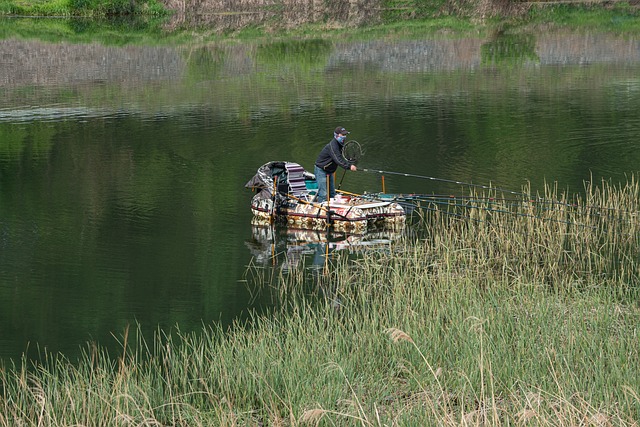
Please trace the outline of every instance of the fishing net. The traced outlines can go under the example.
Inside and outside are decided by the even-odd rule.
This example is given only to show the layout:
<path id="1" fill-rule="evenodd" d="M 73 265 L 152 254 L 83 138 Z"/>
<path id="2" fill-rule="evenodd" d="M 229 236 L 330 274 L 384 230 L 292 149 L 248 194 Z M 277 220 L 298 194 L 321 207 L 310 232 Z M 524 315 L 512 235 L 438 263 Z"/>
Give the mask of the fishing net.
<path id="1" fill-rule="evenodd" d="M 357 164 L 360 158 L 362 157 L 363 153 L 362 149 L 359 143 L 355 140 L 349 140 L 344 144 L 342 151 L 344 158 L 353 164 Z"/>

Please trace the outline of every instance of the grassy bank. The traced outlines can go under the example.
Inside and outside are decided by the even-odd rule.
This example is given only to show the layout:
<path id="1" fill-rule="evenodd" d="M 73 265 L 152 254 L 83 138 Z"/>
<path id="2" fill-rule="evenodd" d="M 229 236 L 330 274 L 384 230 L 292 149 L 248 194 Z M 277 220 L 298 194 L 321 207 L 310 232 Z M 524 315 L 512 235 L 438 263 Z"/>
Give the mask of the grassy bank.
<path id="1" fill-rule="evenodd" d="M 21 1 L 7 0 L 0 0 L 0 14 L 9 15 L 32 16 L 84 16 L 94 17 L 140 15 L 156 16 L 157 15 L 166 15 L 168 12 L 160 1 L 154 0 L 44 0 Z"/>
<path id="2" fill-rule="evenodd" d="M 71 34 L 80 29 L 82 33 L 95 32 L 117 31 L 122 36 L 143 31 L 176 35 L 176 41 L 199 42 L 226 39 L 248 39 L 282 37 L 323 37 L 339 39 L 346 37 L 418 37 L 426 33 L 484 31 L 506 33 L 531 26 L 547 25 L 631 34 L 638 34 L 640 11 L 639 3 L 615 2 L 508 2 L 481 0 L 413 0 L 406 1 L 383 0 L 376 4 L 353 7 L 340 0 L 326 0 L 320 3 L 300 4 L 286 0 L 273 4 L 267 4 L 261 0 L 251 0 L 232 5 L 217 1 L 180 2 L 171 0 L 0 0 L 0 16 L 99 18 L 99 22 L 73 21 L 70 25 Z M 27 23 L 32 33 L 42 26 L 46 37 L 47 25 L 39 24 Z"/>
<path id="3" fill-rule="evenodd" d="M 640 417 L 640 365 L 638 288 L 640 275 L 638 264 L 639 188 L 635 180 L 624 185 L 588 187 L 587 197 L 566 199 L 551 188 L 543 199 L 520 203 L 475 195 L 473 204 L 428 205 L 425 214 L 426 238 L 417 244 L 398 245 L 392 253 L 370 253 L 355 263 L 342 260 L 316 285 L 310 297 L 304 283 L 304 269 L 270 283 L 262 278 L 270 276 L 258 268 L 248 270 L 257 286 L 277 286 L 283 309 L 227 331 L 205 326 L 201 334 L 169 336 L 160 333 L 154 342 L 146 342 L 133 331 L 122 336 L 122 355 L 114 361 L 101 349 L 89 345 L 85 358 L 76 364 L 54 356 L 33 368 L 24 363 L 0 370 L 0 426 L 33 425 L 429 425 L 636 425 Z"/>

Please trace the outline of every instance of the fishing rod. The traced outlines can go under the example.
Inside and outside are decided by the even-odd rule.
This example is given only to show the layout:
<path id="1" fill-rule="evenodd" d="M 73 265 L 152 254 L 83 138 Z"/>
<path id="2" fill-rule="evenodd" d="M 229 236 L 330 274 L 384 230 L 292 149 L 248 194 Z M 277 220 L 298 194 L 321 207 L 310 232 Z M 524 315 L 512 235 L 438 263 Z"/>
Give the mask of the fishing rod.
<path id="1" fill-rule="evenodd" d="M 480 204 L 481 203 L 491 205 L 514 206 L 514 207 L 523 205 L 523 203 L 528 203 L 517 199 L 497 198 L 489 197 L 485 198 L 481 197 L 437 196 L 425 195 L 396 195 L 392 200 L 409 202 L 416 201 L 427 201 L 425 202 L 435 201 L 447 203 L 476 203 Z"/>
<path id="2" fill-rule="evenodd" d="M 419 201 L 439 201 L 445 203 L 483 203 L 489 205 L 498 205 L 513 208 L 522 207 L 526 204 L 529 204 L 536 209 L 543 212 L 558 212 L 562 210 L 567 210 L 564 212 L 575 214 L 577 213 L 590 215 L 594 217 L 610 219 L 618 222 L 627 223 L 631 223 L 631 219 L 627 218 L 635 213 L 626 210 L 590 205 L 585 205 L 575 202 L 562 202 L 555 200 L 543 198 L 539 198 L 536 200 L 522 200 L 514 198 L 505 198 L 462 196 L 431 195 L 412 194 L 395 196 L 395 200 L 404 202 Z"/>
<path id="3" fill-rule="evenodd" d="M 428 201 L 432 200 L 453 201 L 463 200 L 469 202 L 482 202 L 487 203 L 510 202 L 511 205 L 515 206 L 519 203 L 523 203 L 523 200 L 518 198 L 503 198 L 488 196 L 489 197 L 467 196 L 461 196 L 441 194 L 417 194 L 413 193 L 407 194 L 390 194 L 382 192 L 368 193 L 366 192 L 362 194 L 354 193 L 343 190 L 337 189 L 337 192 L 345 195 L 358 197 L 371 200 L 395 202 L 410 202 L 418 200 Z"/>
<path id="4" fill-rule="evenodd" d="M 529 197 L 531 196 L 526 193 L 511 190 L 487 185 L 476 184 L 460 181 L 446 179 L 422 175 L 407 173 L 364 168 L 359 168 L 356 170 L 371 173 L 375 173 L 383 175 L 394 175 L 435 181 L 467 186 L 471 187 L 487 189 L 493 190 L 516 195 L 523 195 Z"/>
<path id="5" fill-rule="evenodd" d="M 543 203 L 551 205 L 567 207 L 580 209 L 584 211 L 600 211 L 595 215 L 610 217 L 614 214 L 627 214 L 634 215 L 634 212 L 622 209 L 614 208 L 603 206 L 585 205 L 581 205 L 577 203 L 564 202 L 539 196 L 535 197 L 531 194 L 488 185 L 475 184 L 466 182 L 408 173 L 391 171 L 363 168 L 356 169 L 363 172 L 393 175 L 429 180 L 491 190 L 498 192 L 520 196 L 524 196 L 527 200 L 512 200 L 515 202 L 526 203 Z M 478 200 L 486 199 L 501 200 L 509 200 L 505 198 L 466 196 L 467 198 L 474 198 Z M 409 195 L 414 197 L 425 198 L 430 197 L 429 195 Z M 464 198 L 465 196 L 442 196 L 440 197 L 459 198 Z"/>
<path id="6" fill-rule="evenodd" d="M 586 228 L 590 228 L 595 229 L 595 226 L 585 224 L 573 221 L 556 219 L 554 218 L 546 218 L 540 215 L 499 209 L 494 209 L 487 207 L 464 204 L 451 204 L 450 202 L 438 201 L 429 201 L 428 203 L 433 206 L 422 206 L 419 200 L 414 205 L 416 209 L 437 212 L 458 218 L 464 218 L 478 222 L 486 222 L 486 221 L 464 215 L 460 213 L 462 209 L 456 209 L 457 211 L 451 212 L 449 209 L 445 210 L 439 208 L 438 205 L 443 205 L 450 208 L 477 209 L 491 213 L 506 214 L 521 217 L 535 219 L 548 222 L 552 222 Z"/>
<path id="7" fill-rule="evenodd" d="M 382 175 L 383 194 L 384 192 L 384 175 L 394 175 L 429 180 L 490 190 L 526 197 L 528 202 L 542 202 L 550 204 L 575 208 L 580 208 L 583 212 L 592 211 L 598 211 L 598 215 L 609 217 L 611 213 L 615 215 L 626 214 L 624 215 L 638 216 L 639 212 L 630 211 L 622 209 L 604 206 L 583 205 L 573 202 L 562 202 L 537 195 L 535 201 L 532 194 L 488 185 L 475 184 L 462 181 L 434 177 L 422 175 L 392 171 L 388 171 L 369 168 L 359 168 L 356 170 L 371 173 L 376 173 Z M 349 140 L 343 148 L 343 155 L 351 164 L 357 164 L 364 152 L 360 144 L 354 140 Z M 340 187 L 344 178 L 344 172 L 340 183 Z"/>
<path id="8" fill-rule="evenodd" d="M 467 209 L 465 210 L 476 209 L 493 213 L 501 213 L 516 216 L 536 219 L 549 222 L 555 222 L 593 229 L 598 228 L 597 222 L 606 221 L 611 221 L 618 224 L 634 224 L 633 219 L 618 215 L 612 215 L 606 212 L 601 213 L 591 212 L 586 212 L 590 208 L 575 204 L 560 204 L 556 202 L 545 200 L 539 202 L 531 201 L 532 210 L 528 213 L 522 211 L 524 205 L 516 203 L 497 203 L 487 200 L 472 200 L 470 204 L 469 200 L 443 199 L 429 199 L 419 198 L 417 199 L 400 199 L 395 201 L 405 207 L 410 206 L 415 209 L 430 210 L 421 203 L 426 203 L 437 207 L 441 206 L 458 210 Z M 592 219 L 587 221 L 565 220 L 544 217 L 545 214 L 558 215 L 560 214 L 568 218 L 574 218 L 578 215 L 589 215 Z M 440 209 L 442 213 L 450 213 Z"/>
<path id="9" fill-rule="evenodd" d="M 444 196 L 446 197 L 437 196 L 432 198 L 430 195 L 418 195 L 414 194 L 406 196 L 404 195 L 397 195 L 390 197 L 381 197 L 379 193 L 370 193 L 357 196 L 374 200 L 381 200 L 389 202 L 393 202 L 419 209 L 430 210 L 437 210 L 444 213 L 451 214 L 451 212 L 445 212 L 441 210 L 431 208 L 422 204 L 424 202 L 434 205 L 440 205 L 452 208 L 477 209 L 490 212 L 536 217 L 530 214 L 524 214 L 511 210 L 506 210 L 506 208 L 520 207 L 520 204 L 512 203 L 519 201 L 515 199 L 501 199 L 499 200 L 512 202 L 505 205 L 489 199 L 471 199 L 457 198 L 453 196 Z M 482 206 L 481 202 L 490 205 L 494 204 L 502 206 L 504 209 L 496 209 L 489 206 Z M 352 195 L 356 194 L 338 190 L 342 194 Z M 468 202 L 476 202 L 479 204 L 471 204 Z"/>
<path id="10" fill-rule="evenodd" d="M 550 211 L 554 210 L 554 206 L 561 206 L 574 209 L 585 212 L 589 212 L 600 217 L 611 217 L 610 213 L 630 213 L 613 208 L 584 205 L 576 203 L 569 203 L 538 196 L 535 197 L 529 193 L 502 188 L 489 185 L 475 184 L 467 182 L 402 172 L 381 170 L 369 168 L 357 168 L 358 171 L 381 174 L 383 179 L 383 194 L 384 192 L 384 175 L 393 175 L 448 183 L 483 189 L 525 197 L 527 200 L 512 199 L 489 197 L 485 199 L 492 200 L 512 201 L 512 207 L 522 203 L 541 203 L 552 206 L 543 208 L 544 211 Z M 348 141 L 348 150 L 343 150 L 344 157 L 355 164 L 359 159 L 363 153 L 360 145 L 357 141 Z M 417 198 L 425 200 L 432 200 L 436 197 L 430 198 L 426 195 L 410 195 L 412 196 L 396 197 L 394 201 L 401 202 L 410 203 Z M 468 196 L 469 201 L 481 201 L 485 197 Z M 460 197 L 451 196 L 446 200 L 455 199 Z M 338 188 L 340 188 L 344 177 L 344 172 Z M 383 200 L 389 200 L 389 198 L 383 197 L 379 198 Z M 616 218 L 621 221 L 625 221 L 619 218 Z"/>
<path id="11" fill-rule="evenodd" d="M 432 198 L 430 195 L 404 195 L 388 197 L 381 197 L 379 193 L 366 193 L 362 195 L 347 192 L 339 189 L 338 192 L 349 195 L 353 195 L 374 200 L 380 200 L 399 203 L 405 207 L 412 207 L 415 209 L 438 212 L 451 216 L 459 218 L 465 218 L 478 222 L 485 222 L 482 220 L 468 217 L 460 213 L 462 209 L 476 209 L 492 213 L 506 214 L 528 218 L 538 219 L 544 221 L 553 222 L 587 228 L 595 228 L 592 226 L 572 221 L 562 220 L 551 218 L 545 218 L 539 215 L 508 210 L 506 208 L 520 207 L 523 205 L 513 202 L 518 202 L 518 199 L 509 199 L 505 198 L 493 200 L 493 198 L 460 198 L 453 196 L 436 196 Z M 489 205 L 496 204 L 500 205 L 499 201 L 512 202 L 502 206 L 506 209 L 496 209 L 489 206 L 483 206 L 479 203 L 485 203 Z M 438 208 L 445 205 L 448 208 L 456 208 L 458 212 L 451 212 L 449 209 L 445 210 Z M 542 208 L 542 212 L 552 212 L 556 209 Z M 423 206 L 423 202 L 427 203 L 432 206 Z M 524 202 L 537 202 L 534 200 L 528 200 Z M 476 202 L 479 204 L 471 204 L 468 202 Z M 574 205 L 565 205 L 572 207 L 579 207 Z M 541 199 L 543 203 L 546 201 Z"/>
<path id="12" fill-rule="evenodd" d="M 507 189 L 484 185 L 469 183 L 461 181 L 452 180 L 422 175 L 391 171 L 387 171 L 368 168 L 357 168 L 357 170 L 369 173 L 375 173 L 383 175 L 383 180 L 385 175 L 395 175 L 442 182 L 479 188 L 487 189 L 504 192 L 517 195 L 523 195 L 530 197 L 528 194 Z M 351 140 L 346 142 L 342 149 L 342 154 L 345 160 L 352 164 L 356 165 L 364 153 L 360 144 L 355 140 Z M 339 184 L 341 185 L 344 174 Z"/>
<path id="13" fill-rule="evenodd" d="M 571 204 L 562 204 L 549 200 L 544 199 L 536 200 L 522 200 L 511 198 L 478 197 L 468 196 L 448 196 L 411 194 L 413 195 L 402 195 L 394 196 L 392 200 L 399 202 L 410 203 L 417 201 L 422 202 L 427 202 L 453 206 L 467 207 L 471 208 L 475 207 L 485 209 L 480 205 L 495 206 L 499 206 L 505 208 L 523 208 L 526 204 L 530 204 L 537 209 L 542 211 L 553 212 L 559 211 L 558 207 L 573 209 L 577 211 L 581 211 L 583 207 Z M 604 216 L 600 214 L 594 213 L 595 216 Z"/>
<path id="14" fill-rule="evenodd" d="M 524 214 L 512 211 L 492 209 L 491 205 L 507 208 L 521 208 L 525 204 L 530 203 L 539 212 L 558 212 L 558 207 L 569 208 L 579 212 L 591 211 L 600 208 L 595 206 L 585 206 L 575 203 L 564 203 L 557 201 L 543 198 L 522 200 L 518 198 L 494 197 L 461 196 L 433 194 L 401 194 L 393 195 L 382 193 L 372 193 L 358 194 L 352 193 L 342 190 L 337 191 L 343 194 L 360 197 L 364 199 L 392 202 L 398 203 L 405 208 L 431 210 L 423 206 L 421 202 L 431 203 L 437 205 L 469 209 L 474 208 L 499 213 L 508 213 L 523 216 Z M 629 220 L 613 217 L 609 212 L 590 212 L 591 215 L 602 218 L 612 218 L 619 222 L 629 222 Z M 485 203 L 487 206 L 480 205 Z M 538 217 L 529 215 L 531 217 Z"/>

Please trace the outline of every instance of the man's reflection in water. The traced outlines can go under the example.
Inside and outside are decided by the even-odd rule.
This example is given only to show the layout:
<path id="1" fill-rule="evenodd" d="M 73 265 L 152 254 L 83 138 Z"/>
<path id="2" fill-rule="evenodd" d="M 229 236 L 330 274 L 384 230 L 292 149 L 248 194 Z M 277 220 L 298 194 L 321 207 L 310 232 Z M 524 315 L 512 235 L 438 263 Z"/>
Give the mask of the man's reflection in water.
<path id="1" fill-rule="evenodd" d="M 251 240 L 245 241 L 246 245 L 252 253 L 256 262 L 282 272 L 295 274 L 299 272 L 304 274 L 305 287 L 313 292 L 318 292 L 333 303 L 334 307 L 340 307 L 340 301 L 336 298 L 337 291 L 333 267 L 339 254 L 349 255 L 364 250 L 385 250 L 392 241 L 397 240 L 400 232 L 387 231 L 373 234 L 361 235 L 353 235 L 341 232 L 288 229 L 284 227 L 254 226 Z"/>
<path id="2" fill-rule="evenodd" d="M 287 244 L 285 261 L 282 269 L 291 270 L 298 267 L 306 255 L 311 255 L 311 264 L 310 268 L 316 278 L 318 274 L 326 274 L 334 251 L 348 247 L 349 245 L 346 241 L 348 237 L 345 233 L 339 233 L 328 231 L 297 230 L 289 232 L 286 236 Z"/>
<path id="3" fill-rule="evenodd" d="M 316 243 L 318 244 L 313 244 L 314 250 L 312 265 L 313 269 L 317 272 L 321 272 L 328 268 L 328 257 L 329 245 L 326 243 Z"/>

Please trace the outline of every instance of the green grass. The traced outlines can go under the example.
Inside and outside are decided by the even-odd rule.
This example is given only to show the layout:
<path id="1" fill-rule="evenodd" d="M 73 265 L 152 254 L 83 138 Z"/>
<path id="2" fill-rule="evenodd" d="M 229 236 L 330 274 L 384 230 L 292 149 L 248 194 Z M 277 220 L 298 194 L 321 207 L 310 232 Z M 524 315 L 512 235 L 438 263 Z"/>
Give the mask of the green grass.
<path id="1" fill-rule="evenodd" d="M 24 1 L 10 1 L 12 2 L 3 1 L 0 6 L 0 10 L 6 10 L 10 13 L 20 15 L 54 16 L 63 16 L 69 14 L 69 4 L 68 0 L 41 0 L 39 1 L 32 1 L 28 2 Z"/>
<path id="2" fill-rule="evenodd" d="M 153 16 L 165 16 L 168 12 L 161 3 L 155 0 L 140 0 L 136 1 L 126 0 L 31 0 L 0 0 L 0 14 L 11 15 L 36 16 L 85 16 L 94 17 L 140 15 Z"/>
<path id="3" fill-rule="evenodd" d="M 0 15 L 88 17 L 92 19 L 119 16 L 137 17 L 135 26 L 139 32 L 144 27 L 166 42 L 181 43 L 220 41 L 272 40 L 276 38 L 325 38 L 329 40 L 354 40 L 374 38 L 401 38 L 410 39 L 430 34 L 442 34 L 460 36 L 489 32 L 498 28 L 504 32 L 516 33 L 527 30 L 532 26 L 545 25 L 603 31 L 634 35 L 640 33 L 640 9 L 625 3 L 616 3 L 612 6 L 572 4 L 533 6 L 526 15 L 497 17 L 492 15 L 478 20 L 474 11 L 461 9 L 458 14 L 447 14 L 440 11 L 442 5 L 420 2 L 408 2 L 390 3 L 385 11 L 381 12 L 381 23 L 367 26 L 355 27 L 348 22 L 329 22 L 321 21 L 310 23 L 283 22 L 277 17 L 262 25 L 250 25 L 244 28 L 231 29 L 221 32 L 215 28 L 178 28 L 170 32 L 162 31 L 160 18 L 170 15 L 157 0 L 142 0 L 132 3 L 127 0 L 112 0 L 105 2 L 94 0 L 34 0 L 30 1 L 0 0 Z M 108 36 L 101 34 L 100 29 L 96 27 L 94 34 L 97 40 L 108 40 Z M 30 30 L 35 35 L 42 26 L 46 38 L 46 24 L 39 23 Z M 113 30 L 123 32 L 131 31 L 116 23 Z M 98 27 L 108 25 L 102 22 Z"/>
<path id="4" fill-rule="evenodd" d="M 13 38 L 34 39 L 54 43 L 62 42 L 85 43 L 99 42 L 104 45 L 154 45 L 170 43 L 171 38 L 168 39 L 160 29 L 162 18 L 154 18 L 134 16 L 108 20 L 95 18 L 81 17 L 66 19 L 44 19 L 38 18 L 0 19 L 0 38 Z"/>
<path id="5" fill-rule="evenodd" d="M 475 195 L 474 207 L 432 204 L 424 217 L 425 240 L 395 247 L 393 252 L 370 252 L 354 263 L 342 258 L 319 279 L 309 296 L 304 268 L 282 277 L 252 266 L 247 272 L 255 291 L 276 286 L 281 308 L 266 316 L 255 316 L 247 326 L 238 324 L 228 331 L 205 326 L 200 334 L 159 334 L 151 343 L 126 330 L 121 338 L 122 355 L 114 360 L 96 346 L 88 345 L 85 357 L 76 364 L 54 356 L 32 367 L 26 362 L 0 370 L 0 426 L 35 425 L 341 425 L 635 425 L 640 417 L 640 347 L 637 327 L 640 317 L 637 301 L 640 272 L 638 264 L 639 190 L 634 180 L 617 187 L 608 183 L 588 187 L 586 197 L 567 197 L 550 188 L 544 198 L 518 204 Z M 464 208 L 466 220 L 453 216 Z"/>
<path id="6" fill-rule="evenodd" d="M 602 31 L 607 31 L 632 35 L 636 35 L 640 33 L 640 8 L 631 6 L 625 2 L 616 2 L 610 7 L 604 7 L 589 5 L 563 5 L 545 6 L 539 9 L 533 9 L 530 15 L 530 21 L 534 23 L 538 22 L 551 23 L 558 26 L 574 29 L 578 28 L 583 29 L 594 29 Z"/>

